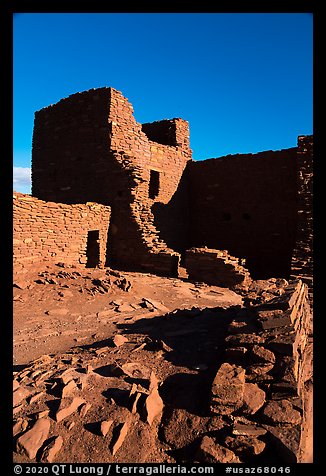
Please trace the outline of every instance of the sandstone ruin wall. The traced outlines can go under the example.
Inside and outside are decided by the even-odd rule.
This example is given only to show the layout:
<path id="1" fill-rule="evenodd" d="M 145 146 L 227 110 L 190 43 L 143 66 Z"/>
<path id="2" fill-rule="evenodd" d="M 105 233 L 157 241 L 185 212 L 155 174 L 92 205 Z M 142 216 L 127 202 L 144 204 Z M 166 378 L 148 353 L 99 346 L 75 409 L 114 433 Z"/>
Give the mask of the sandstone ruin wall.
<path id="1" fill-rule="evenodd" d="M 312 289 L 313 271 L 313 136 L 298 136 L 297 164 L 297 184 L 298 190 L 297 205 L 297 223 L 295 247 L 293 251 L 291 267 L 292 277 L 298 277 L 306 283 L 310 289 Z"/>
<path id="2" fill-rule="evenodd" d="M 187 162 L 191 158 L 188 123 L 180 118 L 153 125 L 145 125 L 143 133 L 141 124 L 137 123 L 133 116 L 133 109 L 129 101 L 113 88 L 101 88 L 73 95 L 36 113 L 33 140 L 32 169 L 32 194 L 43 200 L 59 201 L 65 203 L 83 203 L 90 201 L 112 206 L 109 262 L 114 265 L 118 265 L 156 270 L 166 274 L 176 274 L 178 255 L 161 239 L 154 223 L 154 216 L 151 209 L 155 203 L 168 203 L 178 187 L 179 181 Z M 163 227 L 173 231 L 173 220 L 176 227 L 172 234 L 178 237 L 184 218 L 180 208 L 173 216 L 165 217 Z M 169 140 L 173 145 L 161 144 L 148 139 L 153 136 L 153 128 L 168 133 Z"/>
<path id="3" fill-rule="evenodd" d="M 290 275 L 291 258 L 295 240 L 297 212 L 296 164 L 297 160 L 296 147 L 287 150 L 261 152 L 257 154 L 239 154 L 190 163 L 188 169 L 191 193 L 190 194 L 191 246 L 215 248 L 228 250 L 232 255 L 246 259 L 247 266 L 254 278 L 285 277 Z"/>
<path id="4" fill-rule="evenodd" d="M 229 419 L 231 436 L 226 439 L 226 445 L 231 449 L 236 451 L 239 437 L 252 439 L 249 449 L 253 458 L 261 451 L 260 444 L 268 446 L 270 450 L 278 453 L 281 461 L 288 463 L 312 462 L 313 458 L 312 440 L 313 436 L 312 407 L 313 400 L 312 381 L 312 345 L 308 338 L 310 323 L 312 316 L 308 296 L 308 287 L 300 280 L 296 280 L 285 287 L 282 295 L 250 309 L 242 309 L 236 318 L 230 323 L 220 366 L 213 382 L 211 394 L 211 412 L 215 414 L 233 416 Z"/>
<path id="5" fill-rule="evenodd" d="M 111 206 L 111 215 L 106 264 L 127 269 L 143 270 L 166 275 L 177 275 L 179 265 L 187 249 L 194 247 L 203 248 L 224 249 L 237 258 L 246 259 L 246 264 L 253 278 L 286 277 L 294 276 L 312 279 L 312 136 L 299 136 L 297 147 L 276 151 L 266 151 L 255 154 L 238 154 L 200 161 L 193 161 L 189 141 L 189 127 L 188 122 L 178 118 L 141 124 L 136 121 L 132 105 L 118 90 L 104 87 L 74 94 L 35 113 L 32 159 L 32 195 L 42 200 L 70 204 L 95 202 Z"/>
<path id="6" fill-rule="evenodd" d="M 42 201 L 28 195 L 14 192 L 13 201 L 14 235 L 13 246 L 14 271 L 18 272 L 22 268 L 28 268 L 39 262 L 51 262 L 55 263 L 62 262 L 69 264 L 76 264 L 81 263 L 85 265 L 101 266 L 105 264 L 107 241 L 107 235 L 110 217 L 110 207 L 93 203 L 70 205 L 59 203 Z"/>

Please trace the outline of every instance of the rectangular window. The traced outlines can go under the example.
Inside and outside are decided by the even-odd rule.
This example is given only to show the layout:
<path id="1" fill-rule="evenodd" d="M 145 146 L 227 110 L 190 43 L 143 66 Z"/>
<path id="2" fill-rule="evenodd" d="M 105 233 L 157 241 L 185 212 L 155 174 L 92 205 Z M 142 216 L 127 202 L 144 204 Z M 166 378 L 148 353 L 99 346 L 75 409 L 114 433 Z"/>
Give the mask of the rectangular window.
<path id="1" fill-rule="evenodd" d="M 90 230 L 92 231 L 88 231 L 87 243 L 87 247 L 86 252 L 87 260 L 86 267 L 89 267 L 94 268 L 99 265 L 100 257 L 100 249 L 99 230 Z"/>
<path id="2" fill-rule="evenodd" d="M 149 198 L 154 199 L 158 196 L 159 192 L 160 182 L 160 176 L 159 172 L 154 170 L 150 170 L 150 174 L 149 191 Z"/>

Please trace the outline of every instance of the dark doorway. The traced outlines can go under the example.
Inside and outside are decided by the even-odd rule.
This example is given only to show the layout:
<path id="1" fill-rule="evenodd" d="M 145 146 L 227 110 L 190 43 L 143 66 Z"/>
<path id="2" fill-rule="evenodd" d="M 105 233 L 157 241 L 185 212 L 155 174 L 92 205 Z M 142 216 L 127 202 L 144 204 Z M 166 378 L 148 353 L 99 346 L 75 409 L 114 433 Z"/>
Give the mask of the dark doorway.
<path id="1" fill-rule="evenodd" d="M 94 268 L 99 265 L 100 257 L 100 249 L 99 230 L 90 230 L 92 231 L 88 231 L 87 243 L 87 247 L 86 252 L 87 260 L 86 267 L 90 268 Z"/>
<path id="2" fill-rule="evenodd" d="M 154 170 L 150 170 L 150 174 L 149 191 L 149 197 L 150 199 L 154 199 L 158 196 L 159 192 L 160 180 L 160 176 L 159 172 Z"/>

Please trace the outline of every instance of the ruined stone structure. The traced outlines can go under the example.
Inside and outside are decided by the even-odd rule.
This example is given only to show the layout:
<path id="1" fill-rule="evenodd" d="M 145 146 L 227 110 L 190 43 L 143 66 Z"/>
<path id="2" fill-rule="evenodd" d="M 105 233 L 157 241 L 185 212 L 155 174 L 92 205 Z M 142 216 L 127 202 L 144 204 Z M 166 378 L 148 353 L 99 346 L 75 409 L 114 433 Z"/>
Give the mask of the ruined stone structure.
<path id="1" fill-rule="evenodd" d="M 208 415 L 201 415 L 198 419 L 217 416 L 220 427 L 197 439 L 195 462 L 260 462 L 261 453 L 280 455 L 281 463 L 312 462 L 312 371 L 311 314 L 308 291 L 312 292 L 312 136 L 299 136 L 297 147 L 254 154 L 237 154 L 195 162 L 190 148 L 188 122 L 178 118 L 140 125 L 134 118 L 132 105 L 114 88 L 102 88 L 77 93 L 35 113 L 32 158 L 32 196 L 14 193 L 14 270 L 18 272 L 40 262 L 72 265 L 81 264 L 91 268 L 108 266 L 119 269 L 145 271 L 166 276 L 180 276 L 180 267 L 185 266 L 190 280 L 234 289 L 246 297 L 243 307 L 235 306 L 231 310 L 227 335 L 213 349 L 219 349 L 218 368 L 214 370 L 207 407 Z M 149 395 L 162 412 L 164 404 L 157 386 L 150 380 Z M 24 448 L 31 432 L 18 438 L 18 449 Z M 284 284 L 274 287 L 275 297 L 267 298 L 273 280 Z M 264 291 L 259 296 L 253 290 L 258 282 Z M 132 404 L 131 416 L 135 417 L 137 403 Z M 195 317 L 206 312 L 195 308 Z M 32 460 L 37 452 L 27 455 Z M 138 399 L 148 396 L 134 394 Z"/>
<path id="2" fill-rule="evenodd" d="M 242 288 L 246 286 L 248 287 L 251 281 L 250 275 L 247 269 L 240 264 L 240 260 L 230 255 L 224 250 L 216 250 L 205 248 L 192 248 L 186 251 L 185 264 L 188 274 L 189 279 L 196 281 L 201 281 L 211 285 L 236 289 L 239 284 Z"/>
<path id="3" fill-rule="evenodd" d="M 207 246 L 211 248 L 227 249 L 234 256 L 246 258 L 247 265 L 253 276 L 259 278 L 265 278 L 267 269 L 270 276 L 287 276 L 290 269 L 292 251 L 295 243 L 296 215 L 296 172 L 297 152 L 295 148 L 284 150 L 263 152 L 256 154 L 240 154 L 190 163 L 189 174 L 191 197 L 191 214 L 192 246 Z"/>
<path id="4" fill-rule="evenodd" d="M 298 201 L 297 229 L 296 242 L 292 257 L 292 269 L 293 277 L 298 276 L 312 288 L 313 265 L 313 206 L 312 202 L 313 194 L 313 140 L 312 136 L 300 136 L 298 139 L 297 162 Z"/>
<path id="5" fill-rule="evenodd" d="M 30 196 L 15 192 L 13 199 L 14 237 L 13 243 L 14 253 L 14 268 L 17 273 L 23 267 L 27 268 L 42 261 L 55 263 L 62 262 L 69 264 L 82 263 L 90 267 L 104 265 L 106 257 L 107 230 L 110 218 L 110 207 L 93 203 L 74 205 L 68 205 L 60 203 L 42 201 Z"/>
<path id="6" fill-rule="evenodd" d="M 312 462 L 312 346 L 308 338 L 311 315 L 307 287 L 300 279 L 285 287 L 283 294 L 262 305 L 240 311 L 238 317 L 231 322 L 225 342 L 225 349 L 221 364 L 213 382 L 211 397 L 211 412 L 221 415 L 234 415 L 230 430 L 233 436 L 227 437 L 225 443 L 231 450 L 247 452 L 257 456 L 263 449 L 261 437 L 267 433 L 267 442 L 277 452 L 282 460 L 289 463 Z"/>
<path id="7" fill-rule="evenodd" d="M 227 250 L 235 256 L 244 258 L 253 277 L 262 278 L 273 276 L 305 275 L 307 280 L 312 274 L 312 259 L 308 252 L 312 247 L 312 137 L 300 136 L 298 146 L 286 150 L 262 152 L 258 154 L 240 154 L 197 162 L 192 160 L 189 145 L 188 123 L 180 119 L 167 120 L 141 125 L 135 121 L 130 103 L 114 88 L 102 88 L 73 95 L 36 113 L 33 141 L 33 195 L 43 200 L 67 204 L 82 204 L 90 201 L 112 206 L 112 213 L 108 235 L 105 263 L 130 269 L 140 269 L 168 275 L 177 275 L 180 258 L 189 247 L 207 247 Z"/>
<path id="8" fill-rule="evenodd" d="M 179 255 L 165 244 L 160 238 L 154 223 L 152 207 L 155 202 L 169 203 L 179 183 L 180 178 L 187 162 L 191 157 L 187 122 L 179 119 L 150 124 L 140 125 L 134 120 L 132 107 L 121 93 L 111 88 L 103 88 L 74 95 L 36 113 L 33 141 L 32 184 L 32 194 L 43 200 L 59 201 L 63 203 L 83 203 L 90 201 L 112 206 L 111 223 L 109 233 L 108 262 L 117 265 L 126 265 L 154 271 L 164 274 L 177 274 Z M 182 223 L 169 217 L 169 225 L 177 237 L 182 230 Z"/>
<path id="9" fill-rule="evenodd" d="M 252 277 L 257 278 L 300 276 L 302 266 L 311 274 L 311 261 L 298 257 L 311 246 L 311 199 L 312 136 L 300 136 L 298 147 L 276 151 L 268 151 L 255 154 L 239 154 L 196 162 L 191 157 L 188 123 L 181 119 L 164 120 L 141 125 L 134 120 L 132 105 L 114 88 L 101 88 L 78 93 L 36 112 L 33 140 L 32 171 L 32 195 L 42 200 L 70 204 L 81 204 L 89 201 L 111 206 L 106 263 L 124 269 L 145 270 L 164 275 L 177 275 L 187 249 L 194 247 L 205 247 L 228 250 L 234 256 L 245 259 Z"/>

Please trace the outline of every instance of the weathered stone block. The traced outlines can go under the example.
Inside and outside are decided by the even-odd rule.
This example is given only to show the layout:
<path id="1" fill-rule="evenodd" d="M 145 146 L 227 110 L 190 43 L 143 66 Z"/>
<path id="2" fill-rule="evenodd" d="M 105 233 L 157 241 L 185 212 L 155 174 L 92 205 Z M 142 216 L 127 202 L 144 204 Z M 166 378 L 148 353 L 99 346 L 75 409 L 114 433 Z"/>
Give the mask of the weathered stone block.
<path id="1" fill-rule="evenodd" d="M 239 458 L 235 455 L 233 451 L 221 445 L 216 443 L 212 438 L 208 436 L 204 436 L 201 440 L 200 444 L 196 453 L 195 457 L 198 461 L 208 463 L 240 463 Z"/>
<path id="2" fill-rule="evenodd" d="M 43 418 L 36 421 L 32 428 L 18 438 L 17 443 L 17 451 L 26 454 L 30 459 L 34 459 L 38 451 L 41 447 L 47 438 L 50 430 L 50 420 Z"/>
<path id="3" fill-rule="evenodd" d="M 220 367 L 214 379 L 211 390 L 211 409 L 212 413 L 229 414 L 242 406 L 243 400 L 245 377 L 245 371 L 242 367 L 227 363 L 223 363 Z"/>
<path id="4" fill-rule="evenodd" d="M 301 420 L 301 415 L 299 411 L 294 409 L 292 404 L 287 399 L 275 401 L 273 400 L 268 401 L 265 406 L 262 413 L 264 419 L 274 424 L 278 424 L 287 423 L 294 425 L 300 424 Z"/>
<path id="5" fill-rule="evenodd" d="M 265 403 L 266 395 L 264 391 L 256 384 L 249 383 L 245 383 L 244 389 L 243 402 L 243 413 L 249 415 L 255 414 Z"/>

